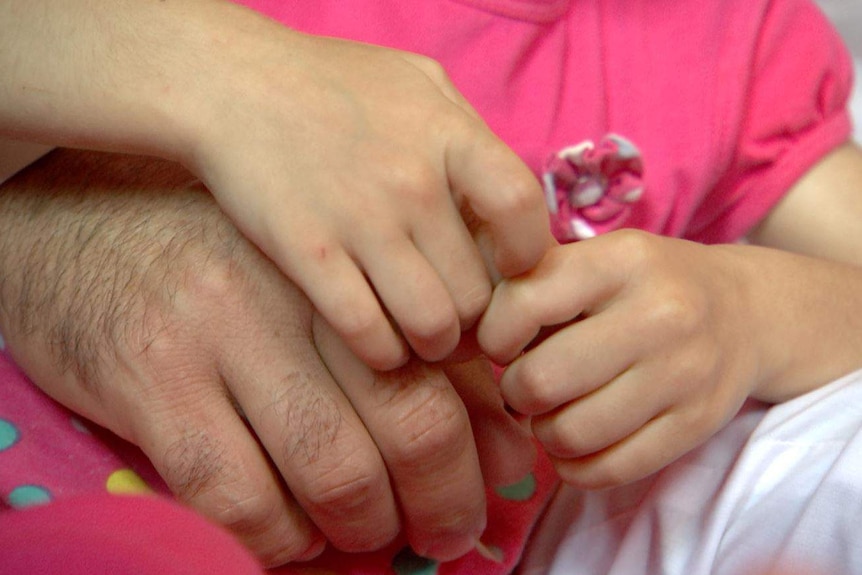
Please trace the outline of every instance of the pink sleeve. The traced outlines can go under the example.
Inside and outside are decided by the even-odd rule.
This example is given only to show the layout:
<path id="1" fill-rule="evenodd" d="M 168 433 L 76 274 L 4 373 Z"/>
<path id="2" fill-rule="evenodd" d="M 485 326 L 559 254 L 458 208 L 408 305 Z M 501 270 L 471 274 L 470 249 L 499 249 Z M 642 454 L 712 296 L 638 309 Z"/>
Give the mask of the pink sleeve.
<path id="1" fill-rule="evenodd" d="M 748 83 L 748 90 L 742 102 L 744 122 L 740 127 L 733 161 L 727 174 L 703 203 L 694 219 L 690 238 L 710 243 L 731 241 L 748 233 L 777 203 L 800 177 L 830 151 L 850 138 L 851 124 L 847 103 L 852 85 L 852 60 L 836 31 L 816 6 L 807 0 L 773 0 L 765 11 L 748 79 L 740 78 L 741 83 Z"/>

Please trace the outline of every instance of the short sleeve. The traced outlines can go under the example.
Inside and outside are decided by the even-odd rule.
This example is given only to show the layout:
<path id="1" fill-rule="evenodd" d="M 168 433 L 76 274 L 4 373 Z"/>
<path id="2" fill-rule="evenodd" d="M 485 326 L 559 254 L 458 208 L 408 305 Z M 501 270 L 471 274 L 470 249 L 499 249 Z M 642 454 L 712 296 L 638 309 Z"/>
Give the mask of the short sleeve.
<path id="1" fill-rule="evenodd" d="M 749 78 L 740 78 L 740 85 L 747 86 L 747 92 L 740 101 L 744 109 L 730 169 L 706 198 L 693 219 L 689 237 L 708 243 L 728 242 L 741 238 L 764 218 L 800 177 L 830 151 L 850 138 L 852 128 L 848 106 L 853 78 L 852 59 L 837 32 L 817 6 L 807 0 L 772 0 L 764 13 L 756 50 L 751 61 Z"/>

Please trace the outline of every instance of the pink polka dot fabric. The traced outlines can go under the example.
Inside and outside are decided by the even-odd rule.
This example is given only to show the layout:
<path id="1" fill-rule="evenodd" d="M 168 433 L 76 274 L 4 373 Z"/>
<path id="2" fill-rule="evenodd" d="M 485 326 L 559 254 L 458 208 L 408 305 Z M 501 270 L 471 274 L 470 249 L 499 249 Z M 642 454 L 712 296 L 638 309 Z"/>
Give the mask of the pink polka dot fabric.
<path id="1" fill-rule="evenodd" d="M 145 493 L 153 490 L 148 483 L 154 483 L 157 490 L 165 491 L 164 486 L 148 465 L 142 465 L 143 457 L 132 447 L 94 425 L 85 421 L 50 399 L 34 386 L 4 353 L 0 353 L 0 471 L 0 505 L 5 508 L 18 509 L 86 494 L 127 493 Z M 141 467 L 146 478 L 141 477 Z"/>
<path id="2" fill-rule="evenodd" d="M 103 429 L 85 421 L 47 397 L 0 350 L 0 541 L 0 570 L 16 564 L 15 573 L 57 572 L 80 573 L 110 572 L 171 573 L 262 572 L 248 551 L 236 552 L 237 542 L 201 517 L 168 500 L 168 490 L 139 450 Z M 489 513 L 488 527 L 482 541 L 483 547 L 453 562 L 439 563 L 417 556 L 401 540 L 376 553 L 349 554 L 330 549 L 313 562 L 272 570 L 280 575 L 400 575 L 509 574 L 519 561 L 529 534 L 558 481 L 548 460 L 540 456 L 537 467 L 518 484 L 487 492 Z M 163 546 L 164 533 L 174 528 L 190 546 L 181 554 L 175 545 Z M 224 565 L 241 565 L 238 571 L 210 570 L 213 558 L 226 555 Z M 187 566 L 166 569 L 181 555 Z M 125 497 L 129 494 L 144 494 L 149 496 Z"/>

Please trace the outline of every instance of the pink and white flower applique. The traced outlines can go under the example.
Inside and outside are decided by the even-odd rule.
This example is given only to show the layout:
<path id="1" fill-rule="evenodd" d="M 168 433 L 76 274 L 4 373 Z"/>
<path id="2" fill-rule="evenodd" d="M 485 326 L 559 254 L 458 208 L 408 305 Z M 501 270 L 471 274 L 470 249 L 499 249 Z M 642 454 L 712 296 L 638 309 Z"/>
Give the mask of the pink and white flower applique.
<path id="1" fill-rule="evenodd" d="M 643 163 L 640 151 L 631 141 L 619 135 L 609 134 L 596 145 L 590 140 L 560 150 L 548 159 L 542 177 L 546 199 L 552 218 L 552 230 L 559 241 L 566 242 L 585 239 L 622 227 L 630 215 L 633 204 L 638 201 L 644 192 L 643 179 Z"/>

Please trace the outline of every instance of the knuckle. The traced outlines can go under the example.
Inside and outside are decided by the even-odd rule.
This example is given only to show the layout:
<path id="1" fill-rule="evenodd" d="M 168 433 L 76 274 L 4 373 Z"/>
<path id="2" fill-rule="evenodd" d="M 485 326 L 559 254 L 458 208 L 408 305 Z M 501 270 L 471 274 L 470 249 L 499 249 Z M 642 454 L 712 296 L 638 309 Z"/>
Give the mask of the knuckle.
<path id="1" fill-rule="evenodd" d="M 662 331 L 676 333 L 683 336 L 689 336 L 703 328 L 706 312 L 705 306 L 690 292 L 674 288 L 666 288 L 656 297 L 656 301 L 650 306 L 648 320 L 652 326 Z"/>
<path id="2" fill-rule="evenodd" d="M 259 484 L 225 455 L 223 447 L 204 432 L 185 435 L 170 445 L 163 456 L 160 473 L 176 496 L 239 537 L 255 550 L 267 564 L 280 564 L 293 559 L 306 558 L 309 552 L 314 552 L 316 542 L 313 531 L 290 529 L 284 537 L 286 516 L 280 493 Z"/>
<path id="3" fill-rule="evenodd" d="M 344 313 L 335 318 L 334 324 L 343 337 L 351 341 L 361 341 L 369 337 L 376 331 L 382 327 L 383 320 L 379 308 L 374 305 L 368 303 L 354 302 L 348 306 L 348 302 L 344 302 L 344 305 L 337 305 L 336 307 L 343 309 Z"/>
<path id="4" fill-rule="evenodd" d="M 539 310 L 543 309 L 542 303 L 546 296 L 536 284 L 535 282 L 525 281 L 519 281 L 510 283 L 505 280 L 500 286 L 504 286 L 507 299 L 511 300 L 511 309 L 526 321 L 528 320 L 537 325 L 541 325 L 542 318 Z M 496 293 L 493 297 L 497 297 Z"/>
<path id="5" fill-rule="evenodd" d="M 421 342 L 439 342 L 446 339 L 448 335 L 456 334 L 460 322 L 454 310 L 439 309 L 426 309 L 413 315 L 405 321 L 403 327 L 408 333 L 409 339 Z M 452 342 L 453 347 L 457 340 L 456 336 Z"/>
<path id="6" fill-rule="evenodd" d="M 402 158 L 397 167 L 392 169 L 390 173 L 391 177 L 389 181 L 395 194 L 414 210 L 422 213 L 438 210 L 448 198 L 448 191 L 437 169 L 425 161 L 419 158 L 413 159 Z"/>
<path id="7" fill-rule="evenodd" d="M 423 473 L 437 469 L 441 461 L 450 461 L 464 450 L 466 443 L 472 436 L 468 419 L 464 407 L 457 398 L 440 390 L 432 390 L 423 397 L 416 397 L 412 405 L 396 420 L 396 427 L 401 430 L 398 436 L 400 440 L 395 443 L 392 458 L 396 465 L 411 473 Z"/>
<path id="8" fill-rule="evenodd" d="M 379 494 L 379 486 L 386 481 L 382 474 L 364 464 L 347 466 L 341 462 L 326 473 L 316 475 L 311 488 L 304 496 L 308 503 L 310 510 L 326 510 L 337 509 L 341 513 L 352 515 L 362 512 Z"/>
<path id="9" fill-rule="evenodd" d="M 511 384 L 504 388 L 504 399 L 517 411 L 526 415 L 533 415 L 543 413 L 554 407 L 554 399 L 553 392 L 557 383 L 546 367 L 539 362 L 531 362 L 524 356 L 516 367 L 517 370 Z"/>
<path id="10" fill-rule="evenodd" d="M 258 494 L 236 499 L 225 505 L 212 518 L 246 543 L 258 556 L 264 564 L 274 566 L 297 560 L 306 560 L 319 553 L 322 542 L 313 530 L 305 529 L 285 528 L 284 522 L 285 518 L 282 507 Z"/>
<path id="11" fill-rule="evenodd" d="M 532 420 L 532 428 L 536 437 L 548 453 L 557 457 L 566 458 L 578 457 L 589 453 L 589 439 L 578 426 L 572 426 L 564 427 L 554 420 L 541 418 Z"/>
<path id="12" fill-rule="evenodd" d="M 211 515 L 213 519 L 234 533 L 239 534 L 246 538 L 254 539 L 276 530 L 282 519 L 282 508 L 260 493 L 231 493 L 223 495 L 223 500 L 215 508 Z"/>
<path id="13" fill-rule="evenodd" d="M 538 188 L 538 184 L 532 177 L 516 175 L 507 179 L 505 187 L 496 199 L 497 204 L 495 216 L 499 218 L 513 217 L 534 211 L 538 207 L 543 206 L 543 198 Z"/>
<path id="14" fill-rule="evenodd" d="M 212 304 L 218 306 L 224 306 L 240 300 L 237 296 L 237 289 L 238 269 L 230 260 L 219 258 L 210 258 L 205 265 L 197 265 L 189 267 L 184 279 L 184 286 L 187 292 L 186 297 L 188 303 L 202 305 Z"/>
<path id="15" fill-rule="evenodd" d="M 693 444 L 698 444 L 706 439 L 726 423 L 726 420 L 737 410 L 729 408 L 730 400 L 722 397 L 718 398 L 711 395 L 706 395 L 698 398 L 684 407 L 677 416 L 679 428 L 686 431 L 687 440 Z"/>
<path id="16" fill-rule="evenodd" d="M 183 433 L 167 447 L 161 458 L 161 474 L 171 489 L 181 500 L 192 501 L 205 495 L 218 486 L 223 478 L 227 463 L 222 445 L 202 431 L 194 433 Z"/>
<path id="17" fill-rule="evenodd" d="M 348 552 L 364 552 L 378 549 L 389 543 L 398 535 L 398 521 L 387 521 L 381 513 L 386 507 L 380 505 L 386 496 L 384 491 L 390 488 L 385 470 L 370 469 L 366 464 L 347 470 L 345 465 L 338 464 L 327 473 L 316 475 L 309 491 L 303 494 L 303 506 L 312 517 L 337 517 L 339 528 L 327 535 L 338 549 Z M 361 527 L 372 523 L 376 528 L 369 530 Z"/>
<path id="18" fill-rule="evenodd" d="M 650 270 L 659 255 L 655 242 L 655 238 L 650 234 L 641 230 L 629 228 L 625 228 L 613 232 L 606 237 L 613 239 L 613 244 L 615 261 L 625 264 L 637 270 Z"/>
<path id="19" fill-rule="evenodd" d="M 437 84 L 449 83 L 449 76 L 444 67 L 440 62 L 433 58 L 422 54 L 411 54 L 410 56 L 412 63 Z"/>
<path id="20" fill-rule="evenodd" d="M 343 416 L 335 398 L 313 383 L 310 375 L 297 371 L 286 375 L 283 381 L 280 393 L 265 411 L 264 416 L 272 416 L 273 421 L 279 422 L 284 434 L 282 442 L 282 459 L 289 464 L 305 466 L 314 464 L 331 452 L 337 442 L 343 422 Z"/>
<path id="21" fill-rule="evenodd" d="M 481 316 L 487 308 L 491 300 L 492 290 L 490 285 L 486 280 L 478 283 L 458 296 L 455 303 L 462 330 L 471 327 Z"/>

